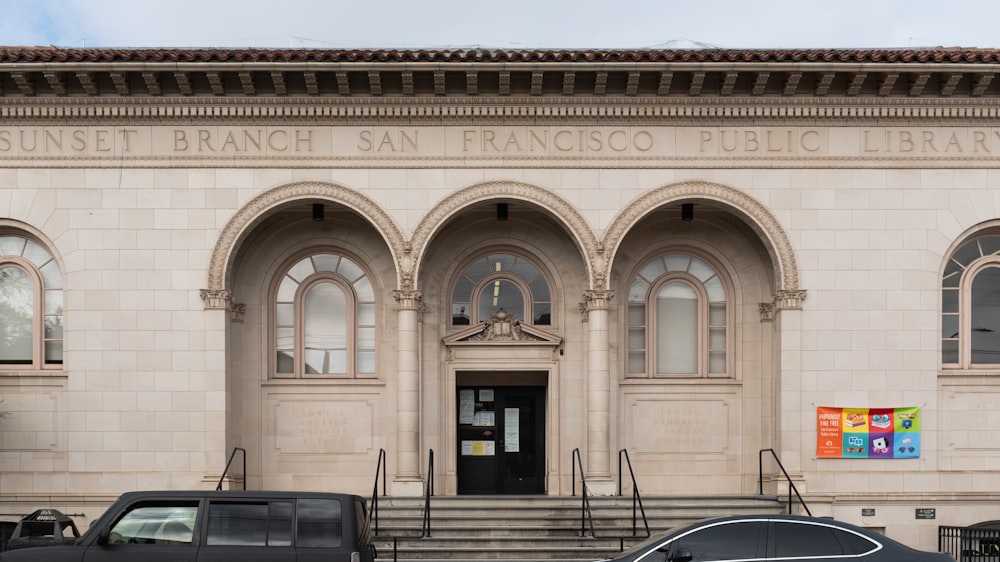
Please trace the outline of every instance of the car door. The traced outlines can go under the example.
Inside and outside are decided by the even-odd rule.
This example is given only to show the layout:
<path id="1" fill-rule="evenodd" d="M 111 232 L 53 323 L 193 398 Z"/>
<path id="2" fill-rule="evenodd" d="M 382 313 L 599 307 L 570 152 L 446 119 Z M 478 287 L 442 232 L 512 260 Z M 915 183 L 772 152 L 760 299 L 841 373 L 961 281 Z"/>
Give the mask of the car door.
<path id="1" fill-rule="evenodd" d="M 770 525 L 767 550 L 768 558 L 777 558 L 783 561 L 806 560 L 810 562 L 843 561 L 845 556 L 852 557 L 878 549 L 878 545 L 862 537 L 848 534 L 834 525 L 815 521 L 774 520 Z"/>
<path id="2" fill-rule="evenodd" d="M 179 498 L 170 500 L 153 500 L 130 505 L 106 531 L 106 539 L 87 547 L 83 557 L 83 562 L 120 562 L 124 561 L 161 562 L 197 562 L 198 542 L 195 531 L 200 500 Z"/>
<path id="3" fill-rule="evenodd" d="M 731 560 L 739 560 L 746 561 L 763 559 L 767 524 L 765 520 L 753 519 L 729 520 L 712 522 L 675 539 L 666 551 L 657 551 L 641 559 L 644 562 L 663 562 L 677 556 L 684 548 L 691 553 L 691 562 L 707 562 Z"/>
<path id="4" fill-rule="evenodd" d="M 296 556 L 292 543 L 293 527 L 293 499 L 242 498 L 238 499 L 213 499 L 208 502 L 206 514 L 204 540 L 198 555 L 198 562 L 295 562 Z"/>

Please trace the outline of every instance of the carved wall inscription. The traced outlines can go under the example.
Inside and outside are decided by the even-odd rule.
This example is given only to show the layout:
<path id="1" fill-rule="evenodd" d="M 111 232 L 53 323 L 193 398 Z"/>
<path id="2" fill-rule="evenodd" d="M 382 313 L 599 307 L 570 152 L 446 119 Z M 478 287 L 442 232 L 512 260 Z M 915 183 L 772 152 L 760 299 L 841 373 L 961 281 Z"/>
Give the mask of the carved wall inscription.
<path id="1" fill-rule="evenodd" d="M 331 400 L 327 401 L 297 400 L 279 400 L 274 408 L 275 446 L 281 454 L 367 453 L 371 447 L 372 423 L 372 407 L 368 402 Z"/>
<path id="2" fill-rule="evenodd" d="M 123 160 L 168 157 L 174 158 L 293 157 L 306 159 L 439 158 L 443 159 L 550 158 L 648 158 L 831 157 L 853 158 L 922 157 L 984 157 L 1000 155 L 1000 129 L 961 127 L 921 128 L 863 127 L 604 127 L 570 126 L 306 127 L 218 126 L 163 127 L 138 126 L 134 127 L 0 127 L 0 160 L 15 158 L 106 158 L 113 156 Z"/>
<path id="3" fill-rule="evenodd" d="M 630 448 L 636 453 L 725 453 L 729 447 L 730 421 L 730 410 L 726 400 L 648 400 L 638 399 L 631 405 L 629 422 L 632 428 Z"/>

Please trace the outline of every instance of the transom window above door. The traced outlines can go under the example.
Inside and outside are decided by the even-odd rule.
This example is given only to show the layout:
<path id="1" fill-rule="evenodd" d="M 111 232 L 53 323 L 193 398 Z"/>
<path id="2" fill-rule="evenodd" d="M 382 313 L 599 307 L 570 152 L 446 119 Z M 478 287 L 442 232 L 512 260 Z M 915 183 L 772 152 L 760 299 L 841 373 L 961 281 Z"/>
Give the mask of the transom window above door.
<path id="1" fill-rule="evenodd" d="M 274 301 L 274 322 L 275 376 L 281 378 L 347 377 L 375 374 L 375 330 L 376 308 L 374 287 L 365 271 L 353 259 L 334 253 L 317 253 L 298 260 L 285 270 L 277 284 Z"/>
<path id="2" fill-rule="evenodd" d="M 454 285 L 452 300 L 452 326 L 475 324 L 485 321 L 501 309 L 511 314 L 516 320 L 535 325 L 552 325 L 552 303 L 549 283 L 536 265 L 524 257 L 508 253 L 493 253 L 472 260 L 464 269 Z"/>
<path id="3" fill-rule="evenodd" d="M 627 372 L 629 377 L 671 376 L 676 377 L 727 377 L 729 372 L 729 316 L 727 286 L 714 267 L 704 259 L 681 252 L 671 252 L 654 257 L 645 263 L 633 278 L 629 288 L 627 316 L 628 363 Z"/>

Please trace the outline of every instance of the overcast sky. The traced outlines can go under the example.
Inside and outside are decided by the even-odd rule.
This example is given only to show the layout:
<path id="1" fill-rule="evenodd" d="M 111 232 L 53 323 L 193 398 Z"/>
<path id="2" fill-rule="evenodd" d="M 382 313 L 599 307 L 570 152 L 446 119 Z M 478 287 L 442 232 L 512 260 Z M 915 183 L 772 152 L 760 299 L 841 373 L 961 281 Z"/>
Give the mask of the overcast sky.
<path id="1" fill-rule="evenodd" d="M 1000 0 L 624 0 L 500 0 L 488 1 L 450 0 L 0 0 L 0 44 L 9 46 L 52 45 L 63 47 L 246 47 L 283 48 L 505 48 L 509 49 L 582 48 L 912 48 L 943 46 L 1000 48 Z"/>

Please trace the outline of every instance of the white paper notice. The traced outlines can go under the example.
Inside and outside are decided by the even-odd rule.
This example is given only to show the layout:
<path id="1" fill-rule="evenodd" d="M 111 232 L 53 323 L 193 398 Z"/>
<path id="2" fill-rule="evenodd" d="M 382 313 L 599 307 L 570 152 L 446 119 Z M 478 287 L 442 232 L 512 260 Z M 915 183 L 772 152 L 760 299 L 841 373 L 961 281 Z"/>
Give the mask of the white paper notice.
<path id="1" fill-rule="evenodd" d="M 472 424 L 474 419 L 475 399 L 474 401 L 475 393 L 474 389 L 462 389 L 460 392 L 459 419 L 459 424 Z"/>
<path id="2" fill-rule="evenodd" d="M 504 415 L 504 452 L 519 452 L 519 408 L 505 408 Z"/>

